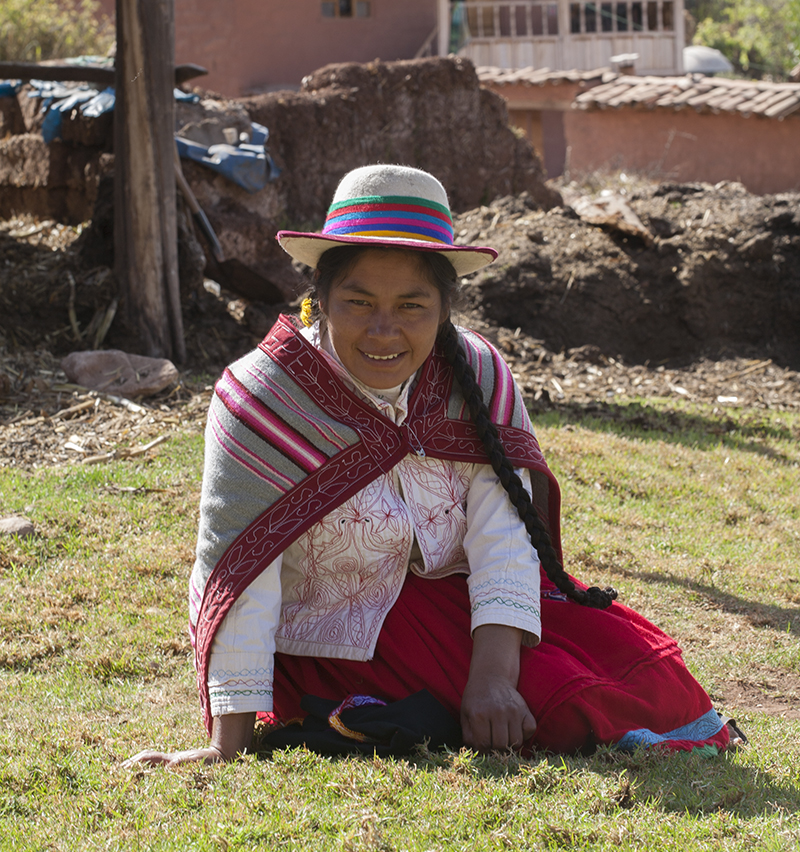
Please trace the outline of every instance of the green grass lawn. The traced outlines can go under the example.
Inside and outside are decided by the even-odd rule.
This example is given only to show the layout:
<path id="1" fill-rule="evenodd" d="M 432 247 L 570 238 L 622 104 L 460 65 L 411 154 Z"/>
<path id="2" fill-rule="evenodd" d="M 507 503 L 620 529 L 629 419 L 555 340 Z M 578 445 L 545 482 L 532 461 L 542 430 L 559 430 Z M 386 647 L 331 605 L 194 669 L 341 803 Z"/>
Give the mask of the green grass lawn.
<path id="1" fill-rule="evenodd" d="M 793 850 L 800 846 L 800 510 L 800 416 L 639 400 L 628 404 L 557 410 L 534 418 L 542 446 L 562 484 L 566 568 L 587 582 L 616 585 L 623 600 L 679 638 L 687 661 L 720 707 L 735 715 L 751 740 L 749 748 L 711 760 L 696 755 L 620 754 L 605 748 L 588 758 L 539 755 L 530 760 L 462 753 L 420 754 L 406 760 L 328 759 L 301 750 L 247 757 L 232 765 L 124 770 L 119 763 L 144 747 L 187 747 L 204 742 L 186 629 L 186 588 L 193 557 L 202 461 L 202 433 L 196 424 L 155 449 L 148 458 L 24 473 L 0 469 L 0 514 L 23 513 L 37 526 L 34 539 L 0 538 L 0 850 L 186 849 L 433 850 L 514 849 Z"/>

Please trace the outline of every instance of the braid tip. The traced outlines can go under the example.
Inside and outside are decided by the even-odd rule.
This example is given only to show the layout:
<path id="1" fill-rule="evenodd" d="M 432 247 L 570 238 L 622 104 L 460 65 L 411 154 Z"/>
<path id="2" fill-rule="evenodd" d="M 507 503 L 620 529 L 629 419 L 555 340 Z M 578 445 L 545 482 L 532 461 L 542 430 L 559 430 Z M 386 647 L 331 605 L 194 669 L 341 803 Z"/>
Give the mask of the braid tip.
<path id="1" fill-rule="evenodd" d="M 599 609 L 605 609 L 609 607 L 618 596 L 617 590 L 610 586 L 603 589 L 596 587 L 591 587 L 586 590 L 585 594 L 584 605 Z"/>

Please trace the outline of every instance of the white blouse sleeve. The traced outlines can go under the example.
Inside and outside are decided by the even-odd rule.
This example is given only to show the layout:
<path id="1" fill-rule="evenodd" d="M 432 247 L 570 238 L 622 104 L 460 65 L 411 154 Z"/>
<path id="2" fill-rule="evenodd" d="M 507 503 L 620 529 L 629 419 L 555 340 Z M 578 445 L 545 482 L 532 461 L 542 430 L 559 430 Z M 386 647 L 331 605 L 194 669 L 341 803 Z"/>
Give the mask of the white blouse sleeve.
<path id="1" fill-rule="evenodd" d="M 282 561 L 282 554 L 268 566 L 240 595 L 227 614 L 216 634 L 211 649 L 208 680 L 211 714 L 215 716 L 256 711 L 272 711 L 275 634 L 279 622 L 281 603 L 280 573 Z"/>
<path id="2" fill-rule="evenodd" d="M 523 630 L 523 643 L 531 647 L 538 644 L 541 634 L 539 561 L 523 523 L 490 465 L 477 465 L 467 496 L 467 532 L 463 543 L 470 568 L 468 582 L 471 604 L 471 631 L 484 624 L 500 624 L 518 627 Z M 531 492 L 530 473 L 526 470 L 517 470 L 527 491 Z"/>

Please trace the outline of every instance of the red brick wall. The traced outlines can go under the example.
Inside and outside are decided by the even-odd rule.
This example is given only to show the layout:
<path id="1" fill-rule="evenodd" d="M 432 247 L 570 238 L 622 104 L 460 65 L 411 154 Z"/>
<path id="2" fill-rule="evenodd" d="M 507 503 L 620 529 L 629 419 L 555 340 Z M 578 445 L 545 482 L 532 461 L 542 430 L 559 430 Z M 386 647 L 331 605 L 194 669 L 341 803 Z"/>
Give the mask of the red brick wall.
<path id="1" fill-rule="evenodd" d="M 483 86 L 497 93 L 507 101 L 510 123 L 523 131 L 541 159 L 548 178 L 561 176 L 565 167 L 566 147 L 563 114 L 570 106 L 575 97 L 586 89 L 581 83 L 560 82 L 556 84 L 548 82 L 543 85 L 515 83 L 501 85 L 483 81 Z"/>
<path id="2" fill-rule="evenodd" d="M 669 179 L 715 183 L 722 180 L 740 181 L 752 192 L 761 194 L 800 189 L 800 117 L 790 117 L 783 121 L 754 117 L 747 118 L 728 113 L 700 114 L 688 108 L 680 112 L 665 109 L 642 111 L 624 109 L 596 111 L 570 110 L 565 115 L 566 142 L 569 147 L 568 166 L 572 177 L 602 169 L 627 169 Z"/>
<path id="3" fill-rule="evenodd" d="M 298 85 L 302 77 L 331 62 L 408 59 L 414 56 L 436 24 L 436 0 L 371 0 L 371 16 L 367 18 L 330 19 L 322 17 L 320 0 L 175 0 L 176 36 L 176 62 L 193 62 L 209 69 L 210 75 L 196 82 L 204 87 L 229 96 L 236 96 L 264 87 L 283 84 Z M 113 13 L 115 0 L 100 0 L 103 11 Z"/>

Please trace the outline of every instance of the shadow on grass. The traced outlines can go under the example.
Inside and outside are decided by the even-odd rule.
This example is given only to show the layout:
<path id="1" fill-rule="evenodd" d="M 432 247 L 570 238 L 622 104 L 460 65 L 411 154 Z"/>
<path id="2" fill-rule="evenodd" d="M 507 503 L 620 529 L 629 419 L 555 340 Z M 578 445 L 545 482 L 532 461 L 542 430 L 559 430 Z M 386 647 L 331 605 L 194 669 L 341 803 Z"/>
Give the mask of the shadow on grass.
<path id="1" fill-rule="evenodd" d="M 722 590 L 712 585 L 667 572 L 636 571 L 617 567 L 615 572 L 632 580 L 637 580 L 654 585 L 666 584 L 682 588 L 691 593 L 703 596 L 707 603 L 724 612 L 744 616 L 754 627 L 767 627 L 782 633 L 790 633 L 800 638 L 800 608 L 754 602 Z"/>
<path id="2" fill-rule="evenodd" d="M 556 821 L 562 806 L 569 810 L 577 804 L 590 802 L 591 812 L 612 815 L 628 809 L 644 807 L 662 812 L 698 815 L 725 811 L 746 819 L 769 811 L 797 813 L 800 809 L 800 789 L 792 782 L 778 780 L 762 767 L 747 765 L 745 756 L 728 751 L 713 758 L 697 752 L 667 753 L 653 749 L 640 748 L 633 752 L 622 752 L 611 746 L 601 746 L 588 756 L 535 752 L 526 758 L 511 752 L 482 755 L 465 749 L 432 751 L 421 745 L 411 756 L 381 757 L 365 754 L 313 757 L 302 748 L 290 750 L 286 757 L 291 763 L 293 751 L 305 761 L 324 760 L 339 764 L 355 761 L 374 767 L 379 766 L 402 786 L 414 786 L 414 772 L 440 774 L 442 783 L 454 788 L 462 781 L 467 789 L 476 781 L 492 781 L 509 786 L 508 792 L 522 797 L 528 795 L 538 800 L 553 799 L 551 810 Z M 258 758 L 269 760 L 271 754 L 262 752 Z"/>
<path id="3" fill-rule="evenodd" d="M 625 404 L 593 401 L 588 403 L 569 403 L 538 410 L 550 419 L 592 430 L 645 440 L 658 440 L 704 450 L 722 446 L 732 449 L 760 454 L 783 464 L 795 464 L 797 460 L 766 445 L 763 441 L 797 441 L 800 436 L 800 428 L 771 423 L 769 414 L 751 410 L 720 410 L 709 409 L 708 413 L 671 408 L 665 409 L 639 401 Z M 532 414 L 535 424 L 537 411 L 534 407 Z"/>
<path id="4" fill-rule="evenodd" d="M 676 753 L 666 755 L 655 750 L 640 749 L 632 753 L 619 752 L 612 747 L 602 747 L 591 757 L 586 759 L 586 770 L 620 779 L 620 791 L 612 795 L 618 799 L 622 796 L 621 807 L 631 807 L 645 802 L 664 811 L 697 814 L 725 811 L 746 819 L 760 813 L 785 809 L 795 814 L 800 806 L 800 788 L 790 781 L 784 782 L 773 777 L 760 766 L 748 765 L 733 752 L 726 752 L 713 759 L 693 753 Z M 744 749 L 755 749 L 756 745 L 752 743 Z"/>

